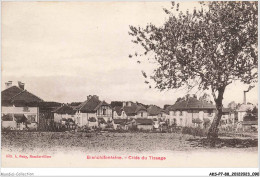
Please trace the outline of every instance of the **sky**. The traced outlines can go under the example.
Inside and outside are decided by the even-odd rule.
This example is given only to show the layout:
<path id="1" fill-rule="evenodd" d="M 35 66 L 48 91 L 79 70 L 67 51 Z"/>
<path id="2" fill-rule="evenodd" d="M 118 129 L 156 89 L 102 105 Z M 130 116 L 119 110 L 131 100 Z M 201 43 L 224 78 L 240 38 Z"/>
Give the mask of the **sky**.
<path id="1" fill-rule="evenodd" d="M 174 104 L 177 98 L 187 94 L 187 90 L 181 89 L 176 90 L 160 91 L 154 88 L 150 89 L 144 82 L 145 80 L 140 72 L 143 70 L 150 70 L 154 67 L 148 63 L 138 64 L 136 59 L 129 58 L 128 56 L 136 51 L 141 49 L 130 41 L 134 39 L 128 34 L 129 30 L 129 25 L 145 27 L 146 24 L 151 23 L 157 25 L 161 25 L 166 21 L 167 17 L 162 8 L 170 7 L 170 2 L 57 2 L 2 2 L 2 67 L 1 65 L 2 77 L 1 82 L 3 91 L 5 87 L 4 83 L 10 80 L 14 82 L 21 81 L 25 83 L 25 88 L 32 93 L 47 101 L 70 102 L 85 101 L 88 95 L 98 95 L 100 99 L 108 102 L 113 101 L 137 101 L 146 104 L 155 104 L 161 106 L 168 104 Z M 247 90 L 248 86 L 237 82 L 228 86 L 224 96 L 224 106 L 233 101 L 239 103 L 243 103 L 243 90 Z M 247 93 L 247 101 L 256 104 L 258 100 L 257 86 Z M 198 3 L 184 2 L 179 6 L 183 10 L 198 7 Z M 199 91 L 198 96 L 204 94 Z"/>

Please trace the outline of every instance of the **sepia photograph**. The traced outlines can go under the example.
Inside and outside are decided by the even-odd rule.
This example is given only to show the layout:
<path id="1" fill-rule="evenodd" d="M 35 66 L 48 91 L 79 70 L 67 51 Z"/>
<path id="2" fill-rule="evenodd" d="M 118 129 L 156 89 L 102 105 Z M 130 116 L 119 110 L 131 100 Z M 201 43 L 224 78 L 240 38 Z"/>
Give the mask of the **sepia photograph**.
<path id="1" fill-rule="evenodd" d="M 173 2 L 167 1 L 147 2 L 106 2 L 57 2 L 30 2 L 1 2 L 1 9 L 1 42 L 1 166 L 5 168 L 95 168 L 142 168 L 147 167 L 166 168 L 258 168 L 258 1 L 197 1 Z M 252 173 L 248 172 L 247 176 L 259 176 L 258 172 Z"/>

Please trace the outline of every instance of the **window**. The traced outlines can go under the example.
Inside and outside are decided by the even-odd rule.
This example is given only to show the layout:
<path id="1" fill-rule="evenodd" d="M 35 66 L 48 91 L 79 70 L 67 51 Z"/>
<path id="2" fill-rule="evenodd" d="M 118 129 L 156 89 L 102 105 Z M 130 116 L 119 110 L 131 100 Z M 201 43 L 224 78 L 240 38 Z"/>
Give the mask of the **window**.
<path id="1" fill-rule="evenodd" d="M 103 115 L 106 115 L 106 109 L 103 109 Z"/>
<path id="2" fill-rule="evenodd" d="M 176 127 L 176 124 L 177 126 L 176 119 L 173 119 L 173 123 Z"/>
<path id="3" fill-rule="evenodd" d="M 174 111 L 173 110 L 173 115 L 176 116 L 176 112 Z"/>
<path id="4" fill-rule="evenodd" d="M 141 112 L 141 117 L 143 117 L 143 112 Z"/>
<path id="5" fill-rule="evenodd" d="M 28 120 L 31 122 L 36 122 L 36 115 L 28 115 Z"/>
<path id="6" fill-rule="evenodd" d="M 182 110 L 181 112 L 180 110 L 180 116 L 184 115 L 183 114 Z"/>
<path id="7" fill-rule="evenodd" d="M 212 116 L 213 114 L 213 110 L 208 110 L 208 116 Z"/>
<path id="8" fill-rule="evenodd" d="M 29 109 L 29 107 L 23 107 L 23 111 L 26 112 L 30 112 Z"/>

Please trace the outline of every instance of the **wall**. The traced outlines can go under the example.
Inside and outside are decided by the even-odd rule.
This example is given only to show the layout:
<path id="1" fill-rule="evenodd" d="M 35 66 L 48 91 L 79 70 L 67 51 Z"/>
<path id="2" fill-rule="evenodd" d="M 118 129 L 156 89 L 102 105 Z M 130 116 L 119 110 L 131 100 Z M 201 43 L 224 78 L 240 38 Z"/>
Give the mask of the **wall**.
<path id="1" fill-rule="evenodd" d="M 179 111 L 170 111 L 169 116 L 167 116 L 167 120 L 168 118 L 171 126 L 174 122 L 174 119 L 176 119 L 176 123 L 178 127 L 179 126 L 185 127 L 183 126 L 192 127 L 196 125 L 191 121 L 194 119 L 201 119 L 199 120 L 204 121 L 204 118 L 207 118 L 211 120 L 212 121 L 215 115 L 214 111 L 210 114 L 209 115 L 208 110 L 183 110 L 181 115 L 181 111 L 177 110 Z M 201 124 L 203 124 L 202 122 Z"/>
<path id="2" fill-rule="evenodd" d="M 107 121 L 112 119 L 112 109 L 108 106 L 101 106 L 97 111 L 97 117 L 100 118 L 104 118 L 105 121 L 107 122 Z M 103 114 L 103 110 L 105 109 L 105 114 Z"/>
<path id="3" fill-rule="evenodd" d="M 146 118 L 152 119 L 156 118 L 156 119 L 160 118 L 156 115 L 154 116 L 149 116 Z"/>
<path id="4" fill-rule="evenodd" d="M 2 127 L 4 128 L 8 128 L 8 127 L 12 129 L 16 129 L 17 125 L 16 121 L 2 121 Z"/>
<path id="5" fill-rule="evenodd" d="M 38 119 L 39 115 L 38 116 L 39 112 L 39 108 L 37 107 L 2 107 L 2 114 L 24 114 L 27 119 L 29 117 L 27 116 L 34 115 L 35 115 L 36 122 L 39 122 L 39 117 Z"/>
<path id="6" fill-rule="evenodd" d="M 181 111 L 170 111 L 170 124 L 172 125 L 174 122 L 174 118 L 176 121 L 176 125 L 179 126 L 184 126 L 186 125 L 186 121 L 185 117 L 187 116 L 187 112 L 186 111 L 182 111 L 182 113 L 181 115 Z"/>
<path id="7" fill-rule="evenodd" d="M 97 115 L 100 116 L 112 117 L 112 109 L 108 106 L 101 106 L 97 111 Z M 103 110 L 105 109 L 105 114 L 103 114 Z"/>
<path id="8" fill-rule="evenodd" d="M 116 111 L 113 111 L 113 119 L 117 119 L 122 117 L 118 115 Z"/>
<path id="9" fill-rule="evenodd" d="M 126 119 L 127 117 L 126 113 L 123 111 L 122 110 L 121 117 L 121 118 Z"/>
<path id="10" fill-rule="evenodd" d="M 26 118 L 30 121 L 30 117 L 34 117 L 35 118 L 35 122 L 39 123 L 39 108 L 37 107 L 16 107 L 10 106 L 12 107 L 7 107 L 3 106 L 2 109 L 2 115 L 5 114 L 24 114 Z M 15 120 L 15 119 L 12 121 L 1 121 L 2 123 L 2 127 L 6 127 L 5 128 L 9 127 L 13 129 L 17 129 L 17 124 Z M 33 125 L 28 124 L 29 126 L 27 127 L 33 127 L 37 129 L 37 124 L 35 123 L 31 124 Z"/>
<path id="11" fill-rule="evenodd" d="M 62 118 L 61 114 L 54 113 L 54 122 L 58 122 L 56 123 L 60 122 L 60 121 Z"/>
<path id="12" fill-rule="evenodd" d="M 78 126 L 82 127 L 83 126 L 96 126 L 98 125 L 98 121 L 96 113 L 76 113 L 75 120 L 77 121 L 75 122 Z M 94 117 L 96 120 L 96 122 L 89 122 L 88 119 L 92 117 Z"/>
<path id="13" fill-rule="evenodd" d="M 88 126 L 91 127 L 98 127 L 98 121 L 96 113 L 87 113 L 88 115 L 88 119 L 87 118 L 88 123 Z M 88 120 L 89 118 L 93 117 L 96 119 L 96 122 L 89 122 Z"/>
<path id="14" fill-rule="evenodd" d="M 137 125 L 138 130 L 139 129 L 146 130 L 152 130 L 153 129 L 153 125 Z"/>
<path id="15" fill-rule="evenodd" d="M 88 117 L 89 119 L 88 113 L 81 113 L 81 117 L 80 126 L 83 126 L 88 125 Z"/>
<path id="16" fill-rule="evenodd" d="M 136 118 L 147 118 L 148 116 L 147 111 L 141 110 L 137 112 Z M 142 115 L 143 113 L 143 117 Z"/>
<path id="17" fill-rule="evenodd" d="M 239 122 L 243 121 L 244 117 L 246 114 L 246 112 L 238 112 L 238 122 Z"/>
<path id="18" fill-rule="evenodd" d="M 157 115 L 150 116 L 151 115 L 147 116 L 149 119 L 154 119 L 155 117 L 156 119 L 161 119 L 164 121 L 168 118 L 168 114 L 165 113 L 161 113 Z M 162 115 L 161 115 L 162 114 Z"/>
<path id="19" fill-rule="evenodd" d="M 60 123 L 60 122 L 62 118 L 68 119 L 72 119 L 74 122 L 76 119 L 76 115 L 62 114 L 54 113 L 54 122 Z"/>
<path id="20" fill-rule="evenodd" d="M 124 111 L 123 110 L 120 116 L 119 116 L 116 111 L 113 111 L 113 118 L 118 119 L 118 118 L 122 119 L 126 119 L 127 117 Z"/>

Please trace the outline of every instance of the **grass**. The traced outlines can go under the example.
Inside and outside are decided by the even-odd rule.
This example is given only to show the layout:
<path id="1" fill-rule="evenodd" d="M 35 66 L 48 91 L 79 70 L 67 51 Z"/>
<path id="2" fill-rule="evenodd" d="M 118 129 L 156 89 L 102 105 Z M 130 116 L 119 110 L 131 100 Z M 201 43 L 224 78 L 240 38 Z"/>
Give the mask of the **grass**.
<path id="1" fill-rule="evenodd" d="M 142 133 L 140 132 L 136 133 L 124 132 L 126 133 L 108 132 L 94 132 L 90 133 L 82 132 L 32 132 L 16 131 L 14 132 L 2 132 L 2 149 L 6 149 L 10 151 L 14 150 L 22 152 L 41 151 L 45 150 L 55 152 L 63 151 L 68 152 L 72 151 L 89 152 L 119 151 L 126 152 L 165 151 L 163 150 L 178 151 L 184 151 L 198 149 L 205 149 L 204 142 L 203 138 L 195 137 L 191 135 L 178 133 Z M 257 147 L 257 140 L 250 142 L 244 143 L 246 142 L 232 140 L 233 147 L 237 147 L 237 143 L 250 145 L 246 147 Z M 226 144 L 228 144 L 228 140 L 226 140 Z M 231 145 L 226 147 L 232 147 Z"/>

